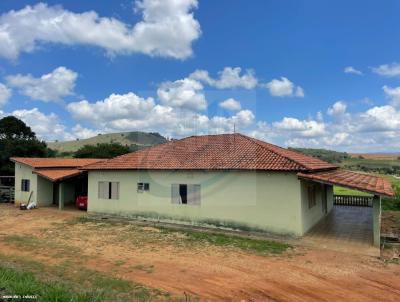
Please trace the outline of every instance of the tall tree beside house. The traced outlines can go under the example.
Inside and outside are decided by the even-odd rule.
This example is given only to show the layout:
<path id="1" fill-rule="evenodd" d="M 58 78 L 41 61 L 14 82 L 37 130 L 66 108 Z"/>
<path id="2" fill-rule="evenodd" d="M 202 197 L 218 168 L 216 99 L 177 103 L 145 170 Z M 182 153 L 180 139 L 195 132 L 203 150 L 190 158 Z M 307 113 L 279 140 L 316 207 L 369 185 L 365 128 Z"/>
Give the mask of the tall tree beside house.
<path id="1" fill-rule="evenodd" d="M 74 157 L 77 158 L 111 158 L 131 152 L 133 151 L 127 146 L 122 145 L 118 143 L 102 143 L 95 145 L 85 145 L 75 152 Z"/>
<path id="2" fill-rule="evenodd" d="M 11 157 L 53 157 L 55 152 L 48 148 L 45 142 L 37 139 L 35 133 L 24 122 L 13 116 L 8 116 L 0 119 L 0 175 L 14 175 L 14 164 L 8 159 Z"/>

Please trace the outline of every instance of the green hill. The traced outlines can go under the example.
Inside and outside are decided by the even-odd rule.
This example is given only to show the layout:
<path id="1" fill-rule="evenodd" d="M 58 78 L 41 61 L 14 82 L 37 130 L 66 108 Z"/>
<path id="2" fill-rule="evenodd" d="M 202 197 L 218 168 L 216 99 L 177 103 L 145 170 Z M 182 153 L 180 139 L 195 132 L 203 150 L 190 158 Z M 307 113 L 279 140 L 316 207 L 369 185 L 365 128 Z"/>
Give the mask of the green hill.
<path id="1" fill-rule="evenodd" d="M 349 154 L 345 152 L 339 152 L 331 150 L 323 149 L 301 148 L 290 148 L 288 149 L 302 153 L 306 155 L 312 156 L 331 163 L 341 163 L 347 159 L 351 157 L 350 156 Z"/>
<path id="2" fill-rule="evenodd" d="M 94 137 L 86 139 L 78 139 L 73 141 L 51 142 L 47 143 L 48 147 L 61 153 L 66 152 L 68 153 L 77 151 L 77 150 L 85 145 L 96 145 L 102 143 L 119 143 L 128 146 L 132 150 L 137 150 L 142 148 L 159 144 L 167 142 L 167 139 L 158 133 L 134 132 L 119 132 L 121 133 L 116 133 L 100 134 Z"/>

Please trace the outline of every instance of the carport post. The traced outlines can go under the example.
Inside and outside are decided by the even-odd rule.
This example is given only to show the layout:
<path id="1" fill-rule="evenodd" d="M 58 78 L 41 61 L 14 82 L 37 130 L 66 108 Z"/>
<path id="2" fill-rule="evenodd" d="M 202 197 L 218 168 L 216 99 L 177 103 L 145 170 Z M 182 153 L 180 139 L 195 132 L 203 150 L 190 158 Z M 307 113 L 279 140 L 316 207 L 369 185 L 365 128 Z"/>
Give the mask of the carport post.
<path id="1" fill-rule="evenodd" d="M 59 184 L 59 210 L 63 210 L 64 208 L 64 185 L 61 181 Z"/>
<path id="2" fill-rule="evenodd" d="M 373 198 L 373 203 L 372 201 L 373 207 L 373 240 L 374 246 L 379 247 L 380 247 L 380 238 L 381 218 L 381 197 L 377 195 L 376 194 Z"/>

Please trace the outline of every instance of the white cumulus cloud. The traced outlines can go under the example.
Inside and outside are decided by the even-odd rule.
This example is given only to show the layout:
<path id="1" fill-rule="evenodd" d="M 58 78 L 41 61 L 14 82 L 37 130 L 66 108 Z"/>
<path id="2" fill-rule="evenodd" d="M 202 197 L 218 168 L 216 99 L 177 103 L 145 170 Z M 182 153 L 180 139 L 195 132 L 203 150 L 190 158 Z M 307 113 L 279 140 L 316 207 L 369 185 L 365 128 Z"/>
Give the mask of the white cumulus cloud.
<path id="1" fill-rule="evenodd" d="M 342 116 L 346 113 L 347 105 L 344 101 L 337 101 L 333 106 L 328 108 L 327 113 L 332 116 L 338 117 Z"/>
<path id="2" fill-rule="evenodd" d="M 295 84 L 285 77 L 281 77 L 280 79 L 274 79 L 265 85 L 265 86 L 269 91 L 272 96 L 283 97 L 304 97 L 304 91 L 302 87 L 298 86 L 295 85 Z"/>
<path id="3" fill-rule="evenodd" d="M 153 98 L 142 98 L 131 92 L 123 95 L 117 94 L 112 94 L 104 100 L 101 100 L 94 103 L 89 103 L 86 99 L 78 102 L 72 102 L 67 105 L 67 109 L 76 120 L 90 121 L 96 123 L 101 123 L 114 120 L 129 118 L 139 118 L 144 116 L 155 107 Z"/>
<path id="4" fill-rule="evenodd" d="M 70 140 L 74 138 L 74 136 L 67 132 L 66 126 L 62 123 L 57 115 L 53 113 L 47 114 L 43 113 L 37 108 L 29 109 L 16 110 L 11 113 L 11 115 L 15 116 L 23 121 L 32 128 L 32 129 L 40 139 L 51 140 L 55 140 L 59 139 L 66 140 Z"/>
<path id="5" fill-rule="evenodd" d="M 99 132 L 100 131 L 98 131 L 84 127 L 79 124 L 77 124 L 71 129 L 73 134 L 76 137 L 74 138 L 84 139 L 96 136 Z"/>
<path id="6" fill-rule="evenodd" d="M 362 73 L 361 71 L 357 69 L 352 66 L 348 66 L 344 68 L 344 72 L 349 74 L 362 75 L 363 75 L 363 71 Z"/>
<path id="7" fill-rule="evenodd" d="M 199 38 L 201 31 L 199 22 L 194 18 L 193 11 L 198 5 L 197 0 L 144 0 L 135 2 L 136 12 L 141 13 L 142 19 L 135 24 L 127 24 L 115 18 L 99 16 L 95 11 L 88 11 L 80 13 L 76 13 L 65 9 L 61 6 L 52 6 L 42 3 L 20 9 L 7 12 L 0 16 L 0 56 L 10 59 L 15 59 L 23 52 L 32 52 L 38 49 L 45 43 L 54 43 L 68 45 L 88 45 L 95 46 L 105 49 L 108 54 L 112 55 L 121 54 L 142 53 L 147 55 L 169 57 L 180 59 L 184 59 L 192 55 L 192 42 Z"/>
<path id="8" fill-rule="evenodd" d="M 6 86 L 4 84 L 0 83 L 0 107 L 1 107 L 7 103 L 12 94 L 11 90 Z"/>
<path id="9" fill-rule="evenodd" d="M 7 83 L 10 87 L 17 89 L 20 94 L 27 96 L 35 100 L 40 100 L 45 102 L 56 101 L 60 101 L 64 97 L 73 94 L 75 84 L 78 74 L 71 70 L 61 66 L 49 73 L 37 78 L 29 74 L 25 75 L 19 74 L 6 77 Z"/>
<path id="10" fill-rule="evenodd" d="M 152 98 L 142 98 L 131 92 L 124 95 L 113 94 L 105 99 L 92 103 L 85 100 L 78 102 L 73 102 L 67 105 L 67 109 L 75 120 L 91 124 L 96 131 L 83 127 L 79 123 L 73 130 L 75 136 L 80 137 L 88 136 L 96 132 L 108 132 L 138 130 L 143 131 L 157 131 L 165 135 L 175 137 L 179 137 L 196 134 L 221 133 L 232 132 L 235 127 L 244 131 L 253 124 L 255 117 L 253 113 L 249 110 L 242 110 L 231 116 L 208 116 L 186 108 L 176 107 L 164 104 L 156 104 Z"/>
<path id="11" fill-rule="evenodd" d="M 324 135 L 326 133 L 325 128 L 325 123 L 313 120 L 300 120 L 296 118 L 289 117 L 285 117 L 280 121 L 272 123 L 275 129 L 294 133 L 302 137 L 316 137 Z"/>
<path id="12" fill-rule="evenodd" d="M 383 106 L 376 106 L 367 110 L 367 111 L 360 114 L 356 122 L 358 126 L 359 131 L 368 132 L 395 131 L 400 132 L 400 111 L 398 111 L 393 107 L 389 105 Z"/>
<path id="13" fill-rule="evenodd" d="M 197 111 L 205 110 L 207 107 L 207 102 L 205 96 L 203 92 L 203 85 L 199 82 L 195 80 L 188 78 L 183 79 L 172 82 L 165 82 L 161 84 L 157 91 L 158 96 L 162 104 L 168 106 Z"/>
<path id="14" fill-rule="evenodd" d="M 382 76 L 391 77 L 400 76 L 400 64 L 398 63 L 392 63 L 390 64 L 384 64 L 377 67 L 372 67 L 372 70 L 373 72 Z"/>
<path id="15" fill-rule="evenodd" d="M 240 102 L 232 98 L 229 98 L 224 101 L 220 102 L 219 105 L 221 108 L 232 111 L 237 111 L 241 109 L 241 105 Z"/>
<path id="16" fill-rule="evenodd" d="M 398 87 L 393 88 L 385 85 L 384 87 L 383 85 L 384 94 L 385 92 L 386 97 L 390 99 L 392 105 L 398 107 L 396 106 L 400 106 L 400 86 Z"/>
<path id="17" fill-rule="evenodd" d="M 188 77 L 197 80 L 216 88 L 221 89 L 237 88 L 252 89 L 256 87 L 258 82 L 253 70 L 249 69 L 242 74 L 242 69 L 239 67 L 226 67 L 218 73 L 219 78 L 211 78 L 207 70 L 197 70 Z"/>

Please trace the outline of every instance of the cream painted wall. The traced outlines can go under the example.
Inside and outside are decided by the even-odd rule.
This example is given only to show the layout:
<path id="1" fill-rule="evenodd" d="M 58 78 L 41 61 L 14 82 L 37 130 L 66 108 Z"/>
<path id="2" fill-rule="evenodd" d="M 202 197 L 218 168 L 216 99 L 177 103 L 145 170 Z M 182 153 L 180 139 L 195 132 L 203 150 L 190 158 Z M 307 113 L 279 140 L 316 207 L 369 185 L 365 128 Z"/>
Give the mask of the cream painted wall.
<path id="1" fill-rule="evenodd" d="M 41 206 L 48 206 L 52 205 L 53 201 L 53 183 L 50 181 L 40 176 L 37 176 L 37 195 L 38 205 Z"/>
<path id="2" fill-rule="evenodd" d="M 31 201 L 36 201 L 37 203 L 37 175 L 32 173 L 32 168 L 29 166 L 23 164 L 17 163 L 15 163 L 15 202 L 17 205 L 21 203 L 26 203 L 28 200 L 31 192 L 33 191 L 31 199 Z M 21 180 L 23 179 L 29 179 L 30 181 L 30 190 L 29 192 L 25 192 L 21 191 Z"/>
<path id="3" fill-rule="evenodd" d="M 53 184 L 49 181 L 37 175 L 32 173 L 33 169 L 29 166 L 19 163 L 15 163 L 15 202 L 17 205 L 21 203 L 27 203 L 29 199 L 30 193 L 33 192 L 32 194 L 31 201 L 35 201 L 38 206 L 46 206 L 52 204 L 53 196 Z M 21 179 L 30 179 L 30 192 L 21 192 Z"/>
<path id="4" fill-rule="evenodd" d="M 321 220 L 325 215 L 322 204 L 323 184 L 301 180 L 301 207 L 303 228 L 302 229 L 303 235 L 313 226 Z M 316 205 L 309 209 L 308 196 L 308 188 L 307 190 L 309 184 L 312 184 L 316 186 Z M 326 216 L 332 210 L 333 206 L 333 186 L 326 185 L 327 205 L 327 211 Z"/>
<path id="5" fill-rule="evenodd" d="M 301 194 L 301 187 L 300 182 L 295 173 L 269 172 L 226 171 L 218 172 L 194 171 L 190 172 L 178 171 L 89 171 L 88 199 L 88 212 L 107 213 L 125 215 L 141 215 L 154 218 L 167 219 L 177 221 L 182 220 L 194 222 L 216 222 L 245 227 L 257 228 L 272 232 L 299 235 L 303 234 Z M 171 203 L 171 184 L 201 184 L 201 206 L 177 205 Z M 118 200 L 98 199 L 98 181 L 116 181 L 120 183 L 120 195 Z M 150 182 L 150 191 L 141 193 L 137 192 L 137 182 Z"/>

